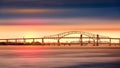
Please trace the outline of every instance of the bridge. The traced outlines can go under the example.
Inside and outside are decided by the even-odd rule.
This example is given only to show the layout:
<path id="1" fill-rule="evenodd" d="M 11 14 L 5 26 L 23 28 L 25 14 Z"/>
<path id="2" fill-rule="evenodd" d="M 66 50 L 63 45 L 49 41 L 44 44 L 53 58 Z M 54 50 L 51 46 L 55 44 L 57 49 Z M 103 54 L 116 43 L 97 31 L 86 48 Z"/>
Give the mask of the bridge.
<path id="1" fill-rule="evenodd" d="M 110 45 L 108 46 L 115 45 L 119 45 L 120 47 L 120 38 L 112 38 L 110 37 L 97 34 L 89 33 L 91 32 L 76 31 L 68 31 L 70 32 L 65 32 L 53 35 L 43 37 L 37 38 L 17 38 L 5 39 L 1 39 L 0 38 L 0 44 L 3 45 L 59 45 L 57 46 L 64 45 L 78 45 L 82 46 L 89 45 L 97 46 L 104 45 Z M 47 40 L 56 40 L 56 42 L 48 41 L 50 42 L 44 42 Z M 32 42 L 27 42 L 27 40 L 32 40 Z M 73 39 L 75 40 L 77 41 L 73 41 Z M 1 41 L 5 41 L 3 42 L 1 42 Z M 76 35 L 77 33 L 77 37 Z M 22 43 L 21 41 L 22 39 Z"/>

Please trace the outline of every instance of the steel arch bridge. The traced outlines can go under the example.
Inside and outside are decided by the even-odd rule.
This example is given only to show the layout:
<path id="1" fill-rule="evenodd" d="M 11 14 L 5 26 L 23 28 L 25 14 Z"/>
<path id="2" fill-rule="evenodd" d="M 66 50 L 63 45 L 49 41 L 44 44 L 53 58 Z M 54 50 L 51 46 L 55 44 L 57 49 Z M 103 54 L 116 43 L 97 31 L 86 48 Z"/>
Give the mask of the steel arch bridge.
<path id="1" fill-rule="evenodd" d="M 31 45 L 37 45 L 35 44 L 39 45 L 37 44 L 42 45 L 69 45 L 67 44 L 72 45 L 82 45 L 80 46 L 88 44 L 92 45 L 90 44 L 95 45 L 96 45 L 96 46 L 104 44 L 113 45 L 120 45 L 120 38 L 111 38 L 107 36 L 100 35 L 91 33 L 90 32 L 76 31 L 67 31 L 69 32 L 65 32 L 53 35 L 41 37 L 39 38 L 17 38 L 5 39 L 1 39 L 0 38 L 0 43 L 2 44 L 9 45 L 13 45 L 13 44 L 15 45 L 20 44 L 25 45 L 23 44 L 28 45 L 26 44 Z M 78 36 L 76 37 L 72 35 L 72 34 L 78 34 Z M 52 40 L 50 39 L 54 40 L 51 42 L 45 42 L 48 40 Z M 72 43 L 71 41 L 67 42 L 65 41 L 67 40 L 72 40 Z M 33 41 L 31 42 L 29 42 L 29 43 L 26 41 L 31 40 Z M 112 41 L 116 40 L 117 42 L 117 43 Z M 75 41 L 74 43 L 73 40 L 77 40 L 77 42 Z M 67 35 L 71 35 L 73 36 L 68 37 L 70 36 Z M 5 41 L 3 42 L 1 42 L 1 41 Z M 18 42 L 21 41 L 23 42 Z"/>
<path id="2" fill-rule="evenodd" d="M 101 39 L 105 38 L 103 39 L 107 38 L 111 38 L 110 37 L 101 35 L 95 34 L 89 32 L 77 31 L 67 31 L 69 32 L 58 33 L 60 34 L 51 35 L 43 38 L 50 39 L 58 40 L 57 41 L 58 45 L 62 43 L 62 42 L 59 41 L 62 39 L 79 39 L 79 41 L 73 41 L 79 43 L 82 45 L 83 45 L 83 42 L 86 42 L 88 44 L 89 43 L 93 43 L 95 45 L 96 44 L 97 46 L 100 41 L 101 43 Z M 76 36 L 70 37 L 72 36 L 68 37 L 66 36 L 71 35 L 73 34 L 79 34 L 79 37 L 74 37 Z M 85 36 L 87 37 L 82 37 Z M 85 41 L 85 40 L 86 40 L 87 41 Z M 91 42 L 91 40 L 92 40 L 92 41 Z M 71 44 L 71 41 L 70 42 Z"/>
<path id="3" fill-rule="evenodd" d="M 95 40 L 98 34 L 94 34 L 89 32 L 77 31 L 67 31 L 69 32 L 65 32 L 53 35 L 47 36 L 48 38 L 53 37 L 58 37 L 58 39 L 61 39 L 65 37 L 66 36 L 73 34 L 77 34 L 84 35 L 90 38 Z M 100 35 L 99 34 L 99 38 L 109 38 L 111 37 Z"/>

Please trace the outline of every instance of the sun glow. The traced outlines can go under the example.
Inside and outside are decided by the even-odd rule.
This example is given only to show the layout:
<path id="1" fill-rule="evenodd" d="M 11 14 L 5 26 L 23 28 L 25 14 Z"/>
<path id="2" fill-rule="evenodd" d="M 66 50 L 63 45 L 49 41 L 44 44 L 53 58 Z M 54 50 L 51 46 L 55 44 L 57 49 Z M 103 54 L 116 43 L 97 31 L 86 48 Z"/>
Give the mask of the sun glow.
<path id="1" fill-rule="evenodd" d="M 32 32 L 26 32 L 24 36 L 24 38 L 34 38 L 35 36 L 36 35 Z"/>

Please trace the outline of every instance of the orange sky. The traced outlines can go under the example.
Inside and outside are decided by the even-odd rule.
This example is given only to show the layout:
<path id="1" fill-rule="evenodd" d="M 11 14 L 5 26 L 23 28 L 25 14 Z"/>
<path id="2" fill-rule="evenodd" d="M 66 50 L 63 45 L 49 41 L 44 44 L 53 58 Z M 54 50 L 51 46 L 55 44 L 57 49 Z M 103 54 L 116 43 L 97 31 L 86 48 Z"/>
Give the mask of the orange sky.
<path id="1" fill-rule="evenodd" d="M 90 25 L 86 25 L 82 24 L 84 25 L 30 25 L 26 26 L 20 25 L 10 25 L 0 26 L 0 32 L 1 30 L 0 37 L 1 38 L 17 38 L 15 37 L 20 38 L 27 37 L 25 38 L 35 37 L 39 37 L 46 36 L 59 33 L 61 32 L 70 31 L 82 31 L 91 32 L 97 34 L 99 34 L 112 37 L 119 37 L 120 39 L 120 24 L 111 24 L 107 25 L 109 24 L 93 25 L 94 24 Z"/>
<path id="2" fill-rule="evenodd" d="M 12 31 L 10 30 L 15 31 L 66 31 L 75 30 L 79 31 L 84 30 L 88 30 L 86 31 L 90 30 L 99 31 L 97 30 L 102 31 L 106 30 L 109 31 L 119 31 L 120 30 L 120 26 L 119 28 L 120 24 L 97 24 L 99 25 L 95 24 L 87 24 L 89 25 L 85 24 L 79 24 L 77 25 L 26 25 L 28 26 L 24 25 L 1 25 L 0 27 L 0 31 Z"/>

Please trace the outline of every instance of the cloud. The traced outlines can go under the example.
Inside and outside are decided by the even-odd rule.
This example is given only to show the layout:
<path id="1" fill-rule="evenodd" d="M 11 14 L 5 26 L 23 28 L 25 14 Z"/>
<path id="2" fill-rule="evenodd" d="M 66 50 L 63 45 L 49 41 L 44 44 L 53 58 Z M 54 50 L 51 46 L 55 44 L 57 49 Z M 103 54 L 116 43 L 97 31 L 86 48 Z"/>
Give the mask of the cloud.
<path id="1" fill-rule="evenodd" d="M 48 8 L 44 9 L 46 8 L 42 9 L 41 8 L 39 9 L 34 9 L 30 8 L 32 9 L 28 8 L 27 9 L 21 8 L 22 9 L 17 8 L 19 9 L 1 9 L 0 12 L 0 16 L 1 20 L 3 18 L 93 18 L 106 19 L 110 19 L 108 20 L 113 19 L 120 19 L 119 9 L 117 8 L 83 8 L 75 9 L 77 8 L 73 9 L 64 9 L 66 8 L 57 9 L 53 8 L 55 9 L 46 9 Z"/>
<path id="2" fill-rule="evenodd" d="M 120 8 L 119 10 L 120 5 L 118 0 L 0 0 L 0 19 L 6 20 L 11 19 L 16 20 L 14 19 L 22 19 L 20 18 L 28 19 L 26 18 L 31 19 L 35 18 L 38 19 L 42 19 L 44 18 L 48 20 L 48 19 L 52 19 L 52 21 L 46 24 L 61 24 L 70 24 L 74 21 L 77 21 L 76 24 L 80 22 L 82 22 L 81 21 L 73 19 L 71 21 L 71 18 L 82 19 L 90 19 L 107 20 L 120 20 Z M 2 23 L 3 21 L 0 21 L 0 24 L 3 25 L 13 24 L 18 24 L 17 21 L 21 21 L 19 20 L 15 21 L 17 22 L 14 21 L 10 22 L 11 23 L 5 21 Z M 30 22 L 32 23 L 27 23 L 30 24 L 34 24 L 34 23 Z M 59 21 L 55 21 L 58 19 L 59 19 Z M 36 23 L 35 24 L 39 24 L 40 23 Z M 65 21 L 68 20 L 70 21 Z M 28 22 L 30 21 L 25 21 Z M 36 22 L 35 20 L 34 22 Z"/>
<path id="3" fill-rule="evenodd" d="M 20 8 L 22 9 L 18 9 L 12 8 L 14 9 L 1 9 L 0 11 L 3 15 L 4 13 L 9 14 L 31 14 L 44 13 L 48 13 L 55 12 L 55 10 L 45 9 L 28 9 L 30 8 L 26 9 L 24 9 Z"/>
<path id="4" fill-rule="evenodd" d="M 14 8 L 12 7 L 16 8 L 20 8 L 24 7 L 29 8 L 27 7 L 32 8 L 32 7 L 37 8 L 46 7 L 47 8 L 52 7 L 56 7 L 56 8 L 60 7 L 64 8 L 65 7 L 116 7 L 120 6 L 119 2 L 120 4 L 120 1 L 116 0 L 0 0 L 0 3 L 2 3 L 0 7 L 2 8 L 3 7 L 10 7 Z"/>
<path id="5" fill-rule="evenodd" d="M 113 24 L 114 23 L 115 24 L 120 24 L 119 21 L 120 23 L 120 20 L 103 20 L 89 19 L 79 18 L 75 18 L 61 19 L 55 19 L 43 18 L 39 19 L 38 17 L 38 19 L 34 18 L 18 18 L 20 19 L 15 18 L 13 19 L 1 19 L 0 21 L 0 25 L 85 25 L 83 24 L 88 25 L 93 25 L 97 24 L 95 25 L 109 24 Z"/>

